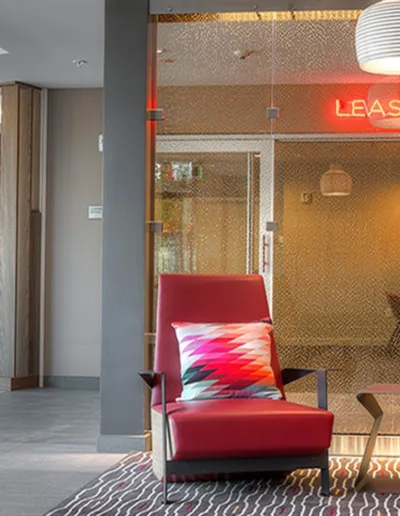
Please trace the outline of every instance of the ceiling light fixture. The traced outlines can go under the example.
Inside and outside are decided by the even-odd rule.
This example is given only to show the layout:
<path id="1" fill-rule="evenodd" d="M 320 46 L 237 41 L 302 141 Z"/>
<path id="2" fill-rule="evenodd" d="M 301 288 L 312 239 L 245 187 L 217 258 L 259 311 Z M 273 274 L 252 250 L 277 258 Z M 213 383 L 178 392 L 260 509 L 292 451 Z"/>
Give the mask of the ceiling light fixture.
<path id="1" fill-rule="evenodd" d="M 84 67 L 89 63 L 85 60 L 79 60 L 77 59 L 73 61 L 73 63 L 76 67 L 80 68 Z"/>
<path id="2" fill-rule="evenodd" d="M 356 28 L 356 49 L 358 62 L 360 67 L 363 71 L 376 74 L 391 75 L 400 75 L 400 0 L 382 0 L 365 9 L 359 18 Z"/>
<path id="3" fill-rule="evenodd" d="M 350 175 L 343 170 L 340 166 L 336 165 L 331 165 L 330 169 L 321 176 L 320 183 L 321 194 L 324 196 L 333 197 L 337 197 L 348 196 L 351 194 L 352 186 L 352 179 Z"/>
<path id="4" fill-rule="evenodd" d="M 244 51 L 240 50 L 235 50 L 234 52 L 234 56 L 242 60 L 246 59 L 251 56 L 257 53 L 256 52 L 255 50 L 248 50 Z"/>

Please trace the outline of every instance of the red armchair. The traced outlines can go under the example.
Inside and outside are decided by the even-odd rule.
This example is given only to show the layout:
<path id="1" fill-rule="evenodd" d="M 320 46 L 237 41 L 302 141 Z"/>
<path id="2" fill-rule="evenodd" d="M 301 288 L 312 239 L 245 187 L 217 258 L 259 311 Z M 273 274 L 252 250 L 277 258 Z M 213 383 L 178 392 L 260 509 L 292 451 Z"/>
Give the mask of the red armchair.
<path id="1" fill-rule="evenodd" d="M 325 370 L 314 370 L 280 369 L 274 338 L 272 334 L 272 365 L 277 383 L 283 394 L 283 400 L 257 399 L 229 399 L 176 402 L 182 391 L 179 349 L 175 332 L 171 325 L 173 321 L 240 323 L 259 321 L 270 315 L 262 278 L 258 276 L 177 275 L 161 275 L 159 288 L 158 322 L 155 355 L 155 371 L 140 372 L 141 376 L 152 390 L 152 411 L 153 468 L 156 475 L 163 479 L 164 503 L 168 502 L 167 483 L 171 475 L 191 475 L 277 471 L 291 471 L 296 469 L 317 468 L 321 469 L 321 494 L 329 495 L 329 459 L 328 452 L 332 439 L 333 414 L 327 411 L 327 382 Z M 318 408 L 291 403 L 285 400 L 284 385 L 312 373 L 316 373 L 318 381 Z"/>

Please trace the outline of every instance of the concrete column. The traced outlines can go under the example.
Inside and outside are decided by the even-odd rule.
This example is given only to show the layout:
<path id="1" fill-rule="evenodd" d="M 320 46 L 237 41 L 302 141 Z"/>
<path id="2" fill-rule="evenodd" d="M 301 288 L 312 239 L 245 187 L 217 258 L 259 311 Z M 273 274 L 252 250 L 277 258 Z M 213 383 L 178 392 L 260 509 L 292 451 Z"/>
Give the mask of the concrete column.
<path id="1" fill-rule="evenodd" d="M 146 288 L 145 273 L 146 154 L 146 116 L 148 0 L 105 0 L 105 52 L 104 97 L 103 213 L 102 272 L 102 355 L 101 378 L 101 424 L 98 445 L 99 451 L 114 452 L 128 452 L 134 449 L 143 450 L 146 446 L 145 425 L 144 388 L 137 372 L 144 366 L 144 348 Z"/>

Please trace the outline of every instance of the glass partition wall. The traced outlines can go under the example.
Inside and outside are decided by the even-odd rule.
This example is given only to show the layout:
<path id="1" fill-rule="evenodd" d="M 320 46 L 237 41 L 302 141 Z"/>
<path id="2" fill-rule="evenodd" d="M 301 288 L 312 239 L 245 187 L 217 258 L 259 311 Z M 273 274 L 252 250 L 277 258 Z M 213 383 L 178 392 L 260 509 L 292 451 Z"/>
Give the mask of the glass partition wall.
<path id="1" fill-rule="evenodd" d="M 254 179 L 255 185 L 258 179 L 254 177 L 253 155 L 239 152 L 230 154 L 220 153 L 186 154 L 182 153 L 158 154 L 158 176 L 156 182 L 156 218 L 163 222 L 163 231 L 158 241 L 156 273 L 207 273 L 212 270 L 219 274 L 244 274 L 250 271 L 248 265 L 248 239 L 257 236 L 257 231 L 249 223 L 249 217 L 254 220 L 248 212 L 250 200 L 248 183 Z"/>
<path id="2" fill-rule="evenodd" d="M 160 19 L 158 49 L 158 107 L 165 109 L 165 121 L 158 123 L 157 152 L 155 175 L 155 218 L 164 224 L 155 241 L 155 290 L 160 272 L 211 273 L 260 273 L 265 279 L 282 367 L 329 368 L 330 407 L 336 415 L 335 433 L 345 435 L 370 433 L 370 419 L 356 402 L 356 392 L 375 382 L 399 382 L 400 340 L 397 325 L 400 318 L 400 273 L 397 265 L 400 254 L 400 122 L 388 108 L 392 100 L 400 103 L 400 91 L 395 78 L 390 81 L 360 72 L 356 61 L 354 39 L 357 11 L 305 13 L 250 13 L 177 17 L 167 16 Z M 312 404 L 316 402 L 314 379 L 305 379 L 289 389 L 289 399 Z M 386 417 L 382 429 L 388 435 L 400 435 L 399 408 L 384 399 Z M 331 184 L 330 168 L 342 174 L 340 186 Z"/>
<path id="3" fill-rule="evenodd" d="M 170 152 L 157 152 L 155 214 L 156 220 L 162 223 L 162 232 L 157 235 L 155 242 L 155 300 L 157 299 L 158 275 L 164 273 L 189 273 L 206 274 L 212 272 L 216 274 L 244 274 L 258 271 L 259 197 L 259 154 L 250 151 L 242 153 L 234 143 L 231 152 L 224 152 L 221 148 L 220 142 L 210 142 L 208 148 L 209 152 L 179 152 L 180 149 L 190 148 L 193 144 L 187 141 L 164 142 L 163 148 L 170 148 Z"/>
<path id="4" fill-rule="evenodd" d="M 279 228 L 274 247 L 274 324 L 280 356 L 285 365 L 304 367 L 325 367 L 329 369 L 329 386 L 330 408 L 335 414 L 335 432 L 343 434 L 357 434 L 368 433 L 371 426 L 371 418 L 356 400 L 356 393 L 364 387 L 376 383 L 400 383 L 400 341 L 396 333 L 400 285 L 399 257 L 400 251 L 400 142 L 370 141 L 295 141 L 287 142 L 277 141 L 275 151 L 275 215 Z M 329 169 L 330 162 L 339 161 L 352 180 L 351 194 L 347 196 L 322 196 L 320 189 L 321 176 Z M 382 432 L 388 434 L 400 434 L 400 407 L 389 398 L 386 403 Z M 289 395 L 294 400 L 307 403 L 315 402 L 314 386 L 308 378 Z"/>

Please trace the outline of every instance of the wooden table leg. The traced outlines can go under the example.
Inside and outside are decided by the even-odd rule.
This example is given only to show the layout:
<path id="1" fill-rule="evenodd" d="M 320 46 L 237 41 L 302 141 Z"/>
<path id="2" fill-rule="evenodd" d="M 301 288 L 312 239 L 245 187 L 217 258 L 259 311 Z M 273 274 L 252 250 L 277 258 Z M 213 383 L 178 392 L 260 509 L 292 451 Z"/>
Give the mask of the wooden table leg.
<path id="1" fill-rule="evenodd" d="M 357 399 L 372 416 L 374 420 L 369 439 L 363 456 L 355 486 L 356 490 L 359 491 L 364 488 L 368 480 L 368 475 L 367 475 L 370 463 L 372 457 L 383 415 L 383 412 L 374 395 L 369 393 L 361 393 L 357 395 Z"/>
<path id="2" fill-rule="evenodd" d="M 400 349 L 400 321 L 398 321 L 395 329 L 390 339 L 388 347 L 390 351 L 394 351 Z"/>

